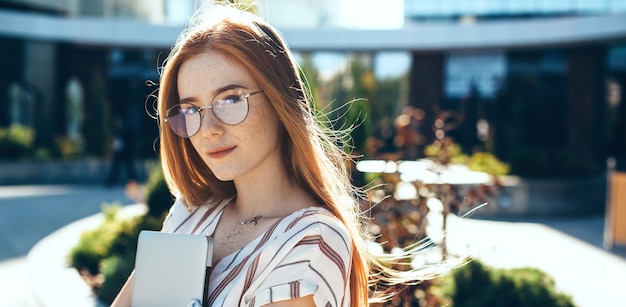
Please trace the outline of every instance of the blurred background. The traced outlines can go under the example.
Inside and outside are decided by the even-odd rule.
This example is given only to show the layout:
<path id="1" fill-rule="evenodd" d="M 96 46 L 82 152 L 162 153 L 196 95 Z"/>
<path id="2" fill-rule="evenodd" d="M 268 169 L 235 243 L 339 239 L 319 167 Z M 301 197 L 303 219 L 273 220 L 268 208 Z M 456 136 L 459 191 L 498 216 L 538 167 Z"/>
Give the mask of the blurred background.
<path id="1" fill-rule="evenodd" d="M 367 115 L 353 136 L 355 150 L 372 159 L 384 153 L 400 152 L 403 159 L 423 158 L 423 148 L 435 138 L 432 124 L 437 113 L 448 112 L 449 134 L 465 153 L 487 151 L 510 165 L 510 173 L 524 178 L 587 177 L 591 195 L 600 199 L 606 188 L 603 179 L 609 156 L 624 160 L 626 110 L 621 93 L 626 80 L 626 0 L 578 0 L 538 1 L 486 0 L 298 1 L 260 0 L 254 10 L 280 29 L 302 65 L 320 109 L 331 112 L 352 99 L 367 98 L 351 107 Z M 151 94 L 157 88 L 146 82 L 158 83 L 159 68 L 188 17 L 205 1 L 187 0 L 137 1 L 95 0 L 0 0 L 0 66 L 1 128 L 19 127 L 1 134 L 1 161 L 93 161 L 82 168 L 93 171 L 105 168 L 93 163 L 114 155 L 116 135 L 124 134 L 136 161 L 156 158 L 154 144 L 158 133 Z M 70 178 L 74 172 L 63 172 L 68 179 L 34 175 L 21 168 L 19 174 L 2 171 L 0 183 L 19 183 L 44 180 L 85 181 L 93 178 Z M 420 135 L 407 142 L 397 138 L 400 122 L 395 119 L 412 108 L 418 109 L 411 129 Z M 592 207 L 586 210 L 601 210 L 601 200 Z"/>
<path id="2" fill-rule="evenodd" d="M 260 0 L 251 9 L 281 31 L 299 63 L 308 82 L 318 110 L 327 114 L 335 128 L 345 128 L 357 121 L 348 149 L 363 161 L 414 161 L 435 157 L 439 163 L 474 163 L 473 169 L 497 176 L 497 192 L 488 193 L 489 204 L 475 214 L 488 219 L 569 218 L 594 217 L 595 245 L 607 247 L 626 243 L 626 112 L 623 90 L 626 85 L 626 0 L 337 0 Z M 114 190 L 92 192 L 95 212 L 100 202 L 124 198 L 126 203 L 142 198 L 123 196 L 130 183 L 144 183 L 158 158 L 158 130 L 154 109 L 159 70 L 182 28 L 194 11 L 208 0 L 0 0 L 0 187 L 0 206 L 7 226 L 15 212 L 7 206 L 16 197 L 39 194 L 40 188 L 23 189 L 28 186 L 89 184 Z M 86 211 L 50 225 L 32 238 L 32 244 L 0 258 L 4 260 L 20 257 L 39 239 L 57 228 L 90 213 Z M 355 171 L 354 184 L 363 185 L 380 178 L 381 168 Z M 440 152 L 450 150 L 444 158 Z"/>

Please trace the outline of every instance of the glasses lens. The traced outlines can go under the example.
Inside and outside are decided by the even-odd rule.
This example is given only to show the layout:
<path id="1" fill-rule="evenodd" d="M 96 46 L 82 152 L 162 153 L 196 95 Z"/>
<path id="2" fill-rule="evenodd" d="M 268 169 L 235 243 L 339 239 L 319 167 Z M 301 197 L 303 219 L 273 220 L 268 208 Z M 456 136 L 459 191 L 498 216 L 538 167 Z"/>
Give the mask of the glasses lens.
<path id="1" fill-rule="evenodd" d="M 216 117 L 225 124 L 234 125 L 241 123 L 247 117 L 248 111 L 248 102 L 244 92 L 241 90 L 227 90 L 217 95 L 213 102 L 213 111 Z"/>
<path id="2" fill-rule="evenodd" d="M 179 104 L 171 108 L 166 115 L 167 117 L 167 122 L 172 131 L 176 134 L 184 138 L 188 138 L 196 134 L 200 128 L 201 120 L 200 111 L 195 105 L 184 103 L 183 104 Z"/>

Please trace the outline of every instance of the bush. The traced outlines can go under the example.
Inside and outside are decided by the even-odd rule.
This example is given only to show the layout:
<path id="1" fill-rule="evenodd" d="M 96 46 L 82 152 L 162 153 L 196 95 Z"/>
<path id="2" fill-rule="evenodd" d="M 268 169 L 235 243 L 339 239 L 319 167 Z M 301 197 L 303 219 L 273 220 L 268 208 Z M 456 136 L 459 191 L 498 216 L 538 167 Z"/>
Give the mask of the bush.
<path id="1" fill-rule="evenodd" d="M 117 214 L 121 206 L 119 204 L 102 206 L 105 220 L 98 228 L 91 231 L 87 231 L 82 234 L 78 244 L 70 252 L 70 265 L 80 270 L 87 270 L 92 276 L 101 275 L 103 281 L 97 285 L 92 286 L 94 291 L 100 300 L 106 303 L 111 303 L 127 279 L 134 266 L 138 235 L 143 230 L 160 230 L 165 216 L 174 201 L 165 183 L 161 166 L 151 168 L 150 176 L 146 188 L 146 203 L 148 207 L 148 214 L 130 219 L 120 219 Z"/>
<path id="2" fill-rule="evenodd" d="M 98 296 L 99 299 L 110 304 L 114 300 L 134 268 L 134 257 L 125 257 L 118 255 L 117 255 L 106 258 L 102 263 L 102 275 L 105 282 L 103 283 Z"/>
<path id="3" fill-rule="evenodd" d="M 146 204 L 148 207 L 148 215 L 153 217 L 160 218 L 169 210 L 174 201 L 173 197 L 170 193 L 168 188 L 165 182 L 162 168 L 160 164 L 157 165 L 150 170 L 149 177 L 146 186 Z"/>
<path id="4" fill-rule="evenodd" d="M 81 155 L 83 146 L 83 142 L 81 138 L 73 138 L 62 136 L 64 137 L 59 137 L 55 138 L 55 142 L 56 148 L 59 152 L 60 156 L 65 160 L 70 160 L 75 159 Z"/>
<path id="5" fill-rule="evenodd" d="M 510 173 L 510 168 L 509 164 L 502 162 L 494 155 L 488 152 L 474 152 L 470 157 L 463 153 L 460 146 L 450 139 L 445 139 L 443 140 L 436 140 L 433 144 L 426 146 L 424 152 L 425 156 L 432 158 L 444 165 L 450 163 L 463 164 L 467 165 L 470 170 L 474 171 L 483 172 L 492 175 L 506 175 Z"/>
<path id="6" fill-rule="evenodd" d="M 111 303 L 121 288 L 134 267 L 137 240 L 140 230 L 160 230 L 163 220 L 147 215 L 140 216 L 130 219 L 122 219 L 118 217 L 119 205 L 112 206 L 103 206 L 105 220 L 98 228 L 91 231 L 87 231 L 82 234 L 78 244 L 70 253 L 70 265 L 80 270 L 85 270 L 92 276 L 101 275 L 103 280 L 101 284 L 96 286 L 93 290 L 103 302 Z"/>
<path id="7" fill-rule="evenodd" d="M 106 257 L 101 260 L 100 264 L 103 281 L 98 297 L 102 301 L 110 304 L 113 300 L 125 282 L 134 267 L 137 243 L 139 234 L 142 230 L 160 230 L 163 222 L 163 218 L 158 218 L 147 215 L 143 215 L 130 220 L 122 224 L 114 239 L 109 246 L 106 253 Z"/>
<path id="8" fill-rule="evenodd" d="M 452 299 L 454 305 L 467 307 L 480 306 L 504 306 L 531 307 L 542 306 L 566 307 L 575 306 L 570 296 L 557 292 L 553 279 L 539 269 L 533 268 L 494 269 L 483 264 L 476 259 L 456 270 L 444 280 L 444 293 Z"/>
<path id="9" fill-rule="evenodd" d="M 32 151 L 35 134 L 32 128 L 15 124 L 7 128 L 0 128 L 0 160 L 18 160 L 26 157 L 28 153 Z"/>
<path id="10" fill-rule="evenodd" d="M 157 218 L 147 215 L 134 218 L 122 226 L 108 249 L 108 255 L 115 256 L 130 256 L 134 259 L 136 251 L 136 247 L 139 234 L 142 230 L 160 230 L 162 226 L 163 221 L 161 218 Z"/>
<path id="11" fill-rule="evenodd" d="M 120 207 L 119 203 L 109 205 L 105 204 L 101 207 L 105 218 L 103 223 L 96 229 L 82 233 L 78 243 L 70 252 L 70 265 L 80 270 L 85 269 L 91 274 L 94 275 L 99 273 L 100 262 L 107 257 L 108 251 L 123 225 L 123 221 L 116 218 Z"/>
<path id="12" fill-rule="evenodd" d="M 484 172 L 491 175 L 505 175 L 509 174 L 510 170 L 510 166 L 508 164 L 501 161 L 495 156 L 493 154 L 485 152 L 476 152 L 469 157 L 467 163 L 466 163 L 471 170 L 474 171 Z"/>

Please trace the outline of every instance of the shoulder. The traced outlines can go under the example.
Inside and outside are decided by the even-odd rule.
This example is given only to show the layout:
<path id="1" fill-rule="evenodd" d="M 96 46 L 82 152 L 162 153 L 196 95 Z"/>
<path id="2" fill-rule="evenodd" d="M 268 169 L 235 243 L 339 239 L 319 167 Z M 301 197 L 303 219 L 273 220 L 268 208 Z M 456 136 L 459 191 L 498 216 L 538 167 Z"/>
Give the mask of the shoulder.
<path id="1" fill-rule="evenodd" d="M 312 295 L 315 302 L 320 306 L 340 306 L 345 297 L 349 297 L 349 275 L 351 264 L 352 247 L 350 235 L 344 224 L 328 210 L 318 207 L 310 207 L 295 212 L 283 220 L 283 231 L 277 231 L 279 234 L 272 247 L 265 249 L 259 259 L 262 277 L 253 295 L 257 303 L 267 303 Z"/>
<path id="2" fill-rule="evenodd" d="M 215 212 L 218 207 L 223 207 L 227 202 L 223 200 L 219 202 L 213 202 L 197 206 L 190 206 L 184 203 L 181 198 L 177 198 L 171 207 L 167 216 L 164 221 L 162 231 L 165 232 L 176 232 L 184 224 L 188 226 L 196 222 L 200 222 L 204 221 L 203 217 L 208 214 Z"/>
<path id="3" fill-rule="evenodd" d="M 295 247 L 299 246 L 301 248 L 305 246 L 315 247 L 315 249 L 325 251 L 332 250 L 344 257 L 348 257 L 352 252 L 352 240 L 348 231 L 343 222 L 326 209 L 319 207 L 311 207 L 298 211 L 291 215 L 284 232 L 290 239 L 293 243 Z"/>
<path id="4" fill-rule="evenodd" d="M 174 232 L 175 228 L 191 215 L 193 211 L 187 208 L 187 207 L 180 198 L 177 198 L 174 203 L 170 208 L 168 214 L 165 219 L 163 225 L 162 232 Z"/>
<path id="5" fill-rule="evenodd" d="M 310 234 L 315 234 L 346 239 L 349 239 L 349 235 L 346 227 L 342 221 L 340 220 L 329 211 L 321 207 L 311 207 L 297 211 L 291 215 L 290 223 L 286 227 L 286 231 L 301 231 Z"/>
<path id="6" fill-rule="evenodd" d="M 185 205 L 180 198 L 176 198 L 174 202 L 170 208 L 168 213 L 164 221 L 164 225 L 170 223 L 174 220 L 178 219 L 184 215 L 186 216 L 190 214 L 190 211 Z"/>

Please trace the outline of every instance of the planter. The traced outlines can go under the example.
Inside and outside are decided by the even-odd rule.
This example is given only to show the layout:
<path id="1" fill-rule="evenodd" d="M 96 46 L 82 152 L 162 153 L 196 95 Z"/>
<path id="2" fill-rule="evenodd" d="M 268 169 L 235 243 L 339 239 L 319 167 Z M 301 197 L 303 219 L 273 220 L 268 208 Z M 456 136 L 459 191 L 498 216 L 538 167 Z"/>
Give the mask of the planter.
<path id="1" fill-rule="evenodd" d="M 110 161 L 92 160 L 79 160 L 77 161 L 58 161 L 36 162 L 23 161 L 15 162 L 0 162 L 0 185 L 46 184 L 69 184 L 76 183 L 103 184 L 110 166 Z M 140 180 L 145 179 L 146 170 L 145 161 L 136 161 L 135 168 Z"/>

